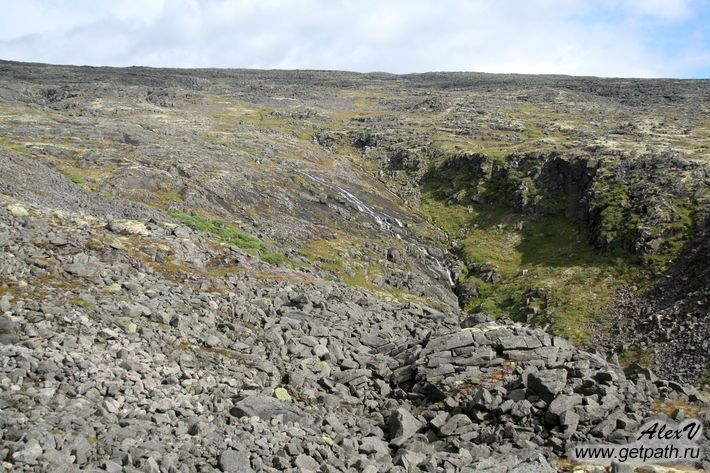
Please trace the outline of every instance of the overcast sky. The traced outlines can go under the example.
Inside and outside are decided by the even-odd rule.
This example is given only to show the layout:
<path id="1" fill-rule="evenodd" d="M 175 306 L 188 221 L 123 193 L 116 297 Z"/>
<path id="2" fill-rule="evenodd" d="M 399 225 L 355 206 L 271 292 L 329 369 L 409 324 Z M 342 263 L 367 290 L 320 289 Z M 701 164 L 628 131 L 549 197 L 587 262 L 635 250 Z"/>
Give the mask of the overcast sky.
<path id="1" fill-rule="evenodd" d="M 294 0 L 0 0 L 0 59 L 53 63 L 125 66 L 223 67 L 329 69 L 360 71 L 384 71 L 397 73 L 449 70 L 639 77 L 710 77 L 710 0 Z"/>

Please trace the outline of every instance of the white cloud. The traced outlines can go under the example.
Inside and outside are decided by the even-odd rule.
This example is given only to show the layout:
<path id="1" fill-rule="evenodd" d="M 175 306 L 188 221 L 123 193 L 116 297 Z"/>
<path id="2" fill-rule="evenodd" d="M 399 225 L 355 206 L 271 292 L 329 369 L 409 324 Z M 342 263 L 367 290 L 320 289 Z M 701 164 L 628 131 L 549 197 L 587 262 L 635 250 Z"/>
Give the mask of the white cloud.
<path id="1" fill-rule="evenodd" d="M 0 19 L 0 57 L 7 59 L 98 65 L 138 65 L 196 67 L 316 68 L 366 71 L 417 72 L 432 70 L 471 70 L 495 72 L 552 73 L 616 76 L 679 76 L 707 65 L 707 49 L 701 42 L 682 51 L 659 51 L 650 46 L 646 22 L 678 23 L 692 17 L 695 5 L 691 0 L 548 0 L 528 1 L 442 0 L 435 2 L 424 0 L 119 0 L 110 2 L 51 0 L 27 0 L 2 6 L 4 14 Z"/>
<path id="2" fill-rule="evenodd" d="M 628 12 L 632 14 L 650 16 L 665 20 L 682 20 L 690 17 L 692 13 L 692 8 L 689 0 L 627 0 L 627 2 L 623 2 Z"/>

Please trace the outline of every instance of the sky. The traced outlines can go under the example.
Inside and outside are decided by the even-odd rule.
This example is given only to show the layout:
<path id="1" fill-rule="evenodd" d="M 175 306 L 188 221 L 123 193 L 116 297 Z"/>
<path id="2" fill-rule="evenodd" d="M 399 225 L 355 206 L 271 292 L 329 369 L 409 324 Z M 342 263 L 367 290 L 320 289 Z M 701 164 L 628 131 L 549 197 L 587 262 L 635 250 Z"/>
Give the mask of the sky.
<path id="1" fill-rule="evenodd" d="M 0 59 L 60 64 L 128 66 L 261 68 L 266 69 L 321 69 L 400 73 L 438 71 L 463 71 L 589 75 L 608 77 L 651 77 L 710 78 L 710 0 L 183 0 L 0 0 Z"/>

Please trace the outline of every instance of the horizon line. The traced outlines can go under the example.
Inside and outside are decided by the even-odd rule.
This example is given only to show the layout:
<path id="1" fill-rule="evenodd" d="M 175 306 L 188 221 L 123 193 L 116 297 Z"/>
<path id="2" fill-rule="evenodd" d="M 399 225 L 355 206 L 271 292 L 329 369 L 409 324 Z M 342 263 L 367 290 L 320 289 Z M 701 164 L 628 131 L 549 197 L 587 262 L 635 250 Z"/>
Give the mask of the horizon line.
<path id="1" fill-rule="evenodd" d="M 616 80 L 637 80 L 642 81 L 665 80 L 688 81 L 709 81 L 710 77 L 682 77 L 660 76 L 649 77 L 627 76 L 579 75 L 560 73 L 537 73 L 499 72 L 464 70 L 438 70 L 405 72 L 401 73 L 385 71 L 361 71 L 342 69 L 298 68 L 263 68 L 236 66 L 226 67 L 197 67 L 175 66 L 137 65 L 127 66 L 85 64 L 59 63 L 50 63 L 0 58 L 0 63 L 53 67 L 65 67 L 103 69 L 141 69 L 187 71 L 209 71 L 220 70 L 278 72 L 306 72 L 339 73 L 366 75 L 386 75 L 402 77 L 416 75 L 439 74 L 472 74 L 485 75 L 551 77 L 589 79 Z"/>

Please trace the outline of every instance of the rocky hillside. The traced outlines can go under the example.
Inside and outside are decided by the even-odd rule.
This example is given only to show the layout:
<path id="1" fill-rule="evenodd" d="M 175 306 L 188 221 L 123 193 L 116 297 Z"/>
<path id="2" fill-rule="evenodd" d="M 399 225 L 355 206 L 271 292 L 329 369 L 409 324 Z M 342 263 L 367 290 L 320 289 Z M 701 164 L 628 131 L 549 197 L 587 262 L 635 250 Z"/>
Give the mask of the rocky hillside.
<path id="1" fill-rule="evenodd" d="M 4 466 L 25 471 L 71 471 L 95 468 L 116 472 L 271 471 L 439 471 L 552 472 L 566 469 L 565 448 L 578 441 L 628 442 L 645 419 L 699 417 L 710 425 L 710 415 L 701 394 L 693 388 L 657 379 L 649 369 L 633 364 L 624 369 L 598 355 L 575 349 L 569 340 L 505 320 L 496 321 L 410 302 L 388 302 L 340 283 L 316 279 L 304 272 L 277 268 L 234 247 L 139 207 L 116 205 L 102 209 L 111 217 L 64 211 L 5 198 L 0 201 L 0 269 L 3 275 L 0 339 L 3 355 L 0 401 Z M 68 191 L 79 203 L 91 197 L 76 186 Z M 578 465 L 575 471 L 597 471 L 595 467 Z M 710 467 L 704 457 L 697 466 Z"/>
<path id="2" fill-rule="evenodd" d="M 649 416 L 710 420 L 701 392 L 707 371 L 708 283 L 709 81 L 643 81 L 467 74 L 390 75 L 305 71 L 182 70 L 83 68 L 0 62 L 0 365 L 0 457 L 8 469 L 63 471 L 100 468 L 107 471 L 526 471 L 596 470 L 564 460 L 567 447 L 581 441 L 626 442 Z M 609 353 L 583 348 L 594 343 Z M 695 467 L 708 468 L 706 456 Z"/>

